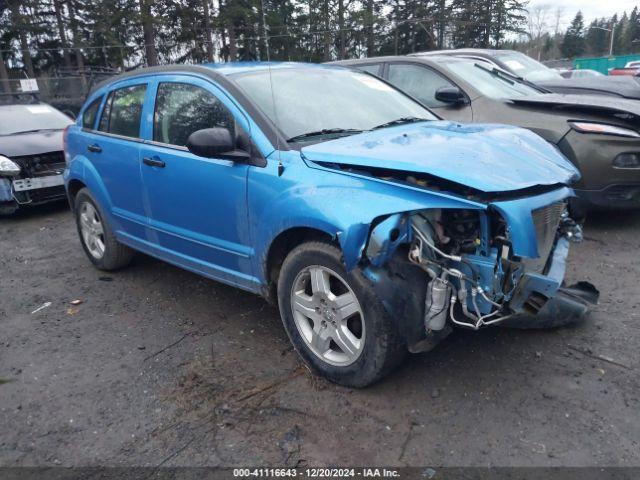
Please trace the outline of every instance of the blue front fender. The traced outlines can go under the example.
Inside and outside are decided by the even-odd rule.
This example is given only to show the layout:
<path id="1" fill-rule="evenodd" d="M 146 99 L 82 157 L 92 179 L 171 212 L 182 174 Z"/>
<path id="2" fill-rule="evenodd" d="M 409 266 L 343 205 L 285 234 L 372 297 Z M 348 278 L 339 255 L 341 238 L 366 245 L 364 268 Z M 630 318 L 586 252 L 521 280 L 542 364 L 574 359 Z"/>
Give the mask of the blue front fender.
<path id="1" fill-rule="evenodd" d="M 277 165 L 272 160 L 265 168 L 251 171 L 249 177 L 249 211 L 254 215 L 250 218 L 256 251 L 256 257 L 261 260 L 259 275 L 263 281 L 267 278 L 266 261 L 270 245 L 277 236 L 289 229 L 303 227 L 317 229 L 337 239 L 342 249 L 345 265 L 349 270 L 355 267 L 362 255 L 372 224 L 376 219 L 397 213 L 414 211 L 429 208 L 451 208 L 486 209 L 485 205 L 439 192 L 430 191 L 405 185 L 395 184 L 379 179 L 346 173 L 314 165 L 309 166 L 302 160 L 297 152 L 287 152 L 287 158 L 283 158 L 285 168 L 282 176 L 273 175 Z"/>

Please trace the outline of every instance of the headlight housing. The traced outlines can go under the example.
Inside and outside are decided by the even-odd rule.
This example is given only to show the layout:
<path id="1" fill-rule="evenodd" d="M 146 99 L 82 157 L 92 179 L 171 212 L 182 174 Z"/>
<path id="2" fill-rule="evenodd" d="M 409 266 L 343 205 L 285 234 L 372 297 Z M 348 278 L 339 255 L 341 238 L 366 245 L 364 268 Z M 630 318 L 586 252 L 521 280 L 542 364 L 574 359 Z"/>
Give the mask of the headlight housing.
<path id="1" fill-rule="evenodd" d="M 16 176 L 20 173 L 21 169 L 15 162 L 4 156 L 0 155 L 0 175 L 7 176 Z"/>
<path id="2" fill-rule="evenodd" d="M 585 133 L 604 134 L 636 138 L 640 138 L 640 133 L 634 130 L 613 125 L 590 122 L 569 122 L 573 129 L 581 133 Z"/>

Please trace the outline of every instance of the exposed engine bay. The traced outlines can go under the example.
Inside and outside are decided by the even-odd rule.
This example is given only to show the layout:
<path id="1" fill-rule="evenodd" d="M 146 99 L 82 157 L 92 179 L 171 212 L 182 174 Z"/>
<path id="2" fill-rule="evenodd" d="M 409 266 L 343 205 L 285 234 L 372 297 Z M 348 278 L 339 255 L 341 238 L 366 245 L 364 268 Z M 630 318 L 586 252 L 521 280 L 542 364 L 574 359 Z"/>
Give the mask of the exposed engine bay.
<path id="1" fill-rule="evenodd" d="M 537 243 L 538 258 L 523 258 L 514 253 L 509 225 L 495 209 L 482 210 L 464 209 L 430 209 L 389 217 L 374 227 L 366 252 L 373 265 L 381 265 L 388 260 L 388 252 L 404 243 L 409 247 L 403 250 L 409 263 L 418 267 L 428 275 L 423 312 L 424 333 L 428 336 L 447 329 L 452 325 L 476 330 L 485 326 L 525 317 L 534 318 L 542 312 L 551 309 L 553 315 L 584 315 L 588 304 L 597 302 L 598 292 L 590 285 L 582 282 L 580 286 L 562 290 L 565 263 L 569 243 L 582 241 L 581 227 L 569 218 L 564 199 L 531 211 Z M 558 309 L 554 302 L 561 302 L 564 309 Z"/>

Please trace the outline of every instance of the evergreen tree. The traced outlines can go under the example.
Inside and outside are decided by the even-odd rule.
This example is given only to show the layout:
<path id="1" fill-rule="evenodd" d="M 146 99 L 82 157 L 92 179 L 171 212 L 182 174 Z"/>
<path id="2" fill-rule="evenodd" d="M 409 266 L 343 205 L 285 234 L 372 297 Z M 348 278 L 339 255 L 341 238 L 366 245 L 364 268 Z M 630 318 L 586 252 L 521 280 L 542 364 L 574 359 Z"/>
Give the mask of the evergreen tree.
<path id="1" fill-rule="evenodd" d="M 622 42 L 623 46 L 623 53 L 635 53 L 640 51 L 640 19 L 638 9 L 638 7 L 634 7 L 629 16 L 628 22 L 624 33 Z"/>
<path id="2" fill-rule="evenodd" d="M 563 57 L 570 58 L 578 57 L 584 53 L 586 49 L 584 34 L 584 24 L 582 12 L 578 11 L 566 32 L 562 43 L 561 50 Z"/>
<path id="3" fill-rule="evenodd" d="M 603 29 L 608 28 L 608 22 L 604 19 L 596 19 L 591 22 L 585 34 L 585 41 L 587 48 L 587 53 L 592 56 L 599 56 L 608 54 L 609 44 L 609 33 Z"/>

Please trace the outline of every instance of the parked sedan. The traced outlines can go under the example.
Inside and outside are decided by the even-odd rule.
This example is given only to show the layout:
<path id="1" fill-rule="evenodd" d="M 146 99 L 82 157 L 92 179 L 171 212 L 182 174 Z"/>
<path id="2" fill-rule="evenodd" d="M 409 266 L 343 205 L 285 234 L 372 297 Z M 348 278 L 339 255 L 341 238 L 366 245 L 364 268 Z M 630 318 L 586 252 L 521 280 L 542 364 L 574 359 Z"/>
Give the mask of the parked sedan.
<path id="1" fill-rule="evenodd" d="M 627 76 L 613 76 L 578 78 L 564 78 L 556 71 L 520 52 L 509 50 L 475 49 L 458 49 L 456 50 L 445 50 L 417 53 L 412 55 L 420 56 L 439 55 L 449 55 L 487 63 L 523 78 L 550 92 L 566 94 L 594 94 L 632 99 L 636 100 L 640 99 L 640 84 L 635 78 Z"/>
<path id="2" fill-rule="evenodd" d="M 12 103 L 0 104 L 0 214 L 11 214 L 21 207 L 30 206 L 52 201 L 65 199 L 62 174 L 65 164 L 63 152 L 63 129 L 72 123 L 72 119 L 49 105 L 41 103 Z"/>
<path id="3" fill-rule="evenodd" d="M 589 69 L 575 69 L 571 70 L 567 70 L 562 72 L 559 72 L 562 77 L 570 79 L 583 78 L 587 78 L 604 77 L 605 75 L 595 70 Z"/>
<path id="4" fill-rule="evenodd" d="M 446 119 L 460 121 L 504 123 L 531 129 L 557 148 L 581 170 L 582 179 L 574 186 L 580 200 L 572 203 L 574 216 L 581 217 L 591 208 L 639 208 L 640 202 L 640 103 L 633 101 L 599 96 L 550 94 L 512 74 L 483 62 L 447 56 L 418 56 L 377 58 L 338 62 L 344 65 L 348 65 L 376 73 L 411 95 Z"/>
<path id="5" fill-rule="evenodd" d="M 625 67 L 623 68 L 614 68 L 608 71 L 608 76 L 630 76 L 637 77 L 640 72 L 640 68 L 636 67 Z"/>
<path id="6" fill-rule="evenodd" d="M 561 287 L 570 239 L 579 239 L 579 229 L 566 214 L 565 205 L 572 192 L 568 186 L 579 173 L 553 146 L 526 130 L 508 126 L 460 124 L 441 120 L 422 105 L 385 82 L 367 74 L 335 66 L 259 63 L 148 68 L 120 75 L 91 94 L 76 123 L 68 129 L 66 186 L 83 247 L 90 261 L 99 269 L 114 270 L 128 265 L 135 249 L 205 276 L 262 295 L 278 303 L 284 326 L 296 350 L 308 365 L 332 381 L 351 386 L 366 386 L 391 370 L 407 353 L 428 350 L 457 326 L 473 329 L 509 321 L 532 327 L 556 326 L 581 316 L 586 310 L 586 296 L 594 291 L 584 285 L 568 290 Z"/>

